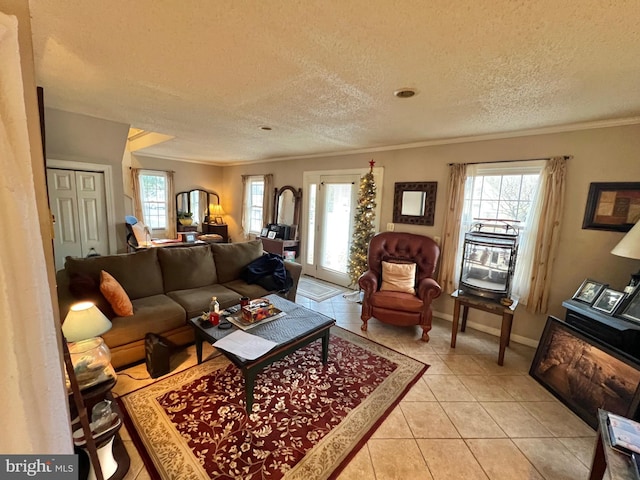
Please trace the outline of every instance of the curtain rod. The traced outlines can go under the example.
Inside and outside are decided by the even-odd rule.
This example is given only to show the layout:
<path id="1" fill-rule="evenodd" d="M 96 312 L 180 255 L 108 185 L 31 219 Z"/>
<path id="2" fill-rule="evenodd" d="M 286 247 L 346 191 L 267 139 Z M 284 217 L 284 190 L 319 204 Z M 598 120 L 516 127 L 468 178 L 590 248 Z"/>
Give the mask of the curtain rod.
<path id="1" fill-rule="evenodd" d="M 175 171 L 171 170 L 154 169 L 141 167 L 140 166 L 139 170 L 143 170 L 154 171 L 170 173 L 175 173 Z M 132 170 L 133 168 L 134 167 L 129 167 L 129 170 Z"/>
<path id="2" fill-rule="evenodd" d="M 482 164 L 505 163 L 524 162 L 537 161 L 548 160 L 552 157 L 547 157 L 545 158 L 540 158 L 512 160 L 499 160 L 495 161 L 473 162 L 461 162 L 464 164 L 469 165 Z M 565 155 L 562 157 L 566 160 L 573 158 L 573 155 Z M 448 166 L 451 166 L 457 163 L 448 163 Z"/>

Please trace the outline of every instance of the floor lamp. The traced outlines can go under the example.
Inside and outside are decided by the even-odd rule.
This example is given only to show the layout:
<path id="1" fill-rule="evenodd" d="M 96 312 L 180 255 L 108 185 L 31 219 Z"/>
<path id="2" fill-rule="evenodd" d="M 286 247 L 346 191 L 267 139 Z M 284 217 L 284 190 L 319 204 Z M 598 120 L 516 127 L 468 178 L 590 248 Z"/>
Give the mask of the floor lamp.
<path id="1" fill-rule="evenodd" d="M 65 338 L 63 342 L 63 356 L 81 426 L 85 437 L 87 451 L 96 476 L 96 480 L 105 480 L 99 461 L 96 444 L 91 429 L 89 418 L 75 370 L 67 342 L 76 342 L 92 338 L 101 335 L 111 328 L 111 323 L 92 302 L 82 302 L 71 307 L 62 325 L 62 331 Z"/>

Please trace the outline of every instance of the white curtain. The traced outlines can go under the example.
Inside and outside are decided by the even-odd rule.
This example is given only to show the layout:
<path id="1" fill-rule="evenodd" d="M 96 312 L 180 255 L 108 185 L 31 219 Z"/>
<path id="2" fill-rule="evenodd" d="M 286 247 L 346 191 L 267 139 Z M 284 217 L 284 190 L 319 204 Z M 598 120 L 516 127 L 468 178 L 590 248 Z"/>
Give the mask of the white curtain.
<path id="1" fill-rule="evenodd" d="M 245 239 L 247 239 L 249 235 L 249 224 L 248 226 L 249 219 L 247 213 L 247 186 L 248 180 L 252 175 L 241 175 L 242 185 L 242 199 L 241 222 L 242 234 Z"/>
<path id="2" fill-rule="evenodd" d="M 265 226 L 270 223 L 271 223 L 272 219 L 274 193 L 273 188 L 273 174 L 264 174 L 263 213 L 263 226 Z"/>
<path id="3" fill-rule="evenodd" d="M 134 216 L 143 223 L 145 223 L 144 218 L 141 198 L 140 195 L 140 182 L 139 177 L 142 169 L 136 168 L 131 168 L 131 176 L 133 195 L 132 199 L 133 199 Z"/>
<path id="4" fill-rule="evenodd" d="M 175 208 L 175 196 L 174 175 L 173 171 L 166 171 L 167 187 L 167 217 L 166 238 L 173 239 L 177 237 L 177 218 Z"/>
<path id="5" fill-rule="evenodd" d="M 541 175 L 540 183 L 528 216 L 524 225 L 521 226 L 523 231 L 528 232 L 528 235 L 521 235 L 518 250 L 517 261 L 512 284 L 512 296 L 519 299 L 522 304 L 527 305 L 531 282 L 531 274 L 533 263 L 536 241 L 536 237 L 535 233 L 538 229 L 540 224 L 540 218 L 544 194 L 545 184 L 544 175 Z"/>

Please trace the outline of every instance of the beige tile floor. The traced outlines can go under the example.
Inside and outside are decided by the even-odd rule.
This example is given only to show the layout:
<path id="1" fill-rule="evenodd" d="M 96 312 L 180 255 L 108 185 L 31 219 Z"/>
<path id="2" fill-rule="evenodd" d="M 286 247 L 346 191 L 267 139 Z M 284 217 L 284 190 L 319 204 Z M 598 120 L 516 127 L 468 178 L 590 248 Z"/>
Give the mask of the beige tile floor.
<path id="1" fill-rule="evenodd" d="M 297 302 L 335 318 L 338 325 L 427 363 L 430 367 L 340 475 L 339 480 L 387 479 L 418 480 L 487 480 L 576 480 L 587 479 L 596 433 L 527 374 L 535 349 L 512 342 L 506 353 L 504 367 L 497 366 L 498 338 L 469 328 L 458 336 L 457 347 L 450 349 L 451 323 L 434 317 L 430 343 L 421 342 L 419 327 L 402 328 L 383 324 L 374 319 L 370 320 L 368 332 L 360 331 L 359 306 L 340 295 L 320 303 L 298 296 Z M 147 380 L 135 380 L 121 373 L 113 392 L 121 395 L 152 382 L 143 364 L 124 370 L 130 376 Z M 122 435 L 132 460 L 126 480 L 143 480 L 149 477 L 126 431 Z M 191 346 L 173 358 L 174 372 L 196 364 L 195 348 Z M 216 355 L 215 349 L 205 346 L 205 355 Z"/>

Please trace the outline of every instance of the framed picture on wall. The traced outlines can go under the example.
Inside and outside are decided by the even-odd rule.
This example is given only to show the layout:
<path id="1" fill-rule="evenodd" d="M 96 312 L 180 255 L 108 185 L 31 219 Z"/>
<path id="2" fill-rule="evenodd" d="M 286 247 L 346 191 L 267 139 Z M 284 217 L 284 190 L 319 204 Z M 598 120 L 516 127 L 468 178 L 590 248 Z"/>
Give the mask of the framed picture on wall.
<path id="1" fill-rule="evenodd" d="M 640 364 L 629 356 L 606 346 L 596 339 L 583 333 L 571 325 L 549 315 L 529 373 L 535 379 L 592 427 L 596 429 L 598 424 L 597 413 L 598 407 L 616 414 L 634 418 L 637 413 L 640 400 Z"/>
<path id="2" fill-rule="evenodd" d="M 616 182 L 614 183 L 591 183 L 590 185 L 582 228 L 588 229 L 628 232 L 640 218 L 640 182 Z"/>

